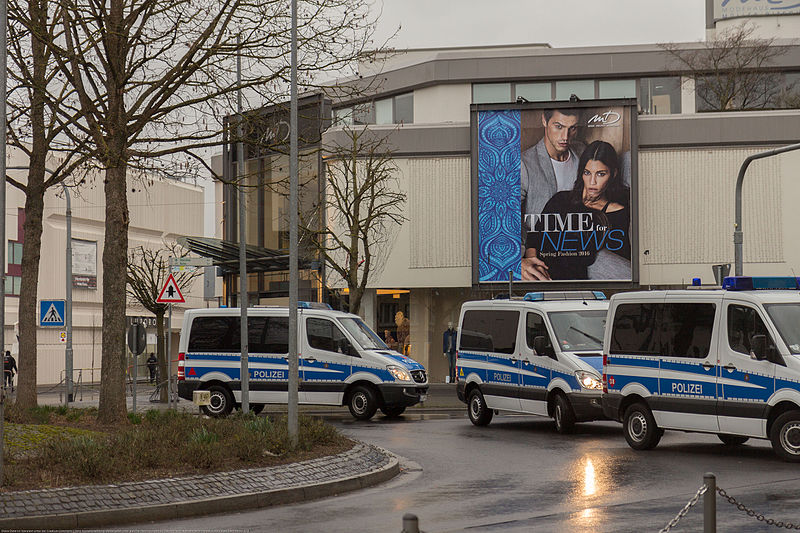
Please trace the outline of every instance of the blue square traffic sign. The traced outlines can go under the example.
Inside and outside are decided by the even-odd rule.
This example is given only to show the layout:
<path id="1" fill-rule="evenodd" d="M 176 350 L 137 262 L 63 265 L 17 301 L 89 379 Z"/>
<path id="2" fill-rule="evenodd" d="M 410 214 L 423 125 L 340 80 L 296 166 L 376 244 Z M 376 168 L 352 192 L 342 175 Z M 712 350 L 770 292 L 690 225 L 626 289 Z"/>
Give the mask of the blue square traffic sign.
<path id="1" fill-rule="evenodd" d="M 56 327 L 65 327 L 66 304 L 65 300 L 40 300 L 39 305 L 39 325 L 45 327 L 49 326 Z"/>

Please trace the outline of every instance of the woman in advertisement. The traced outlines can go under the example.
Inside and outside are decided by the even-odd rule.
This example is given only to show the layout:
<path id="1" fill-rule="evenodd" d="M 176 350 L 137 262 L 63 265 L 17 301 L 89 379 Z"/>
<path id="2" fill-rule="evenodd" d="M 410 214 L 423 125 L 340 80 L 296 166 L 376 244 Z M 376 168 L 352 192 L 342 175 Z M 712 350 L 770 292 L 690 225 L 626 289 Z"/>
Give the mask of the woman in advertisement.
<path id="1" fill-rule="evenodd" d="M 523 280 L 629 279 L 631 274 L 630 215 L 630 191 L 623 183 L 618 155 L 612 145 L 605 141 L 597 140 L 588 145 L 579 159 L 577 175 L 572 190 L 558 192 L 548 201 L 540 214 L 536 216 L 526 239 L 524 256 L 536 270 L 533 276 L 523 268 Z"/>

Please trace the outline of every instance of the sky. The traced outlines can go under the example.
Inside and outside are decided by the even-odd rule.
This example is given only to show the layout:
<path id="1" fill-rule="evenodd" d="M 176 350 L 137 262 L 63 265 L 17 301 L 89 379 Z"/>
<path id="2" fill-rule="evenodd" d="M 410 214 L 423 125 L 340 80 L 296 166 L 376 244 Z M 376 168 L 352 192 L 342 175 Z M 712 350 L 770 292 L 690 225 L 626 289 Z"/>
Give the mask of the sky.
<path id="1" fill-rule="evenodd" d="M 395 48 L 416 48 L 503 44 L 548 43 L 555 47 L 563 47 L 697 41 L 703 39 L 705 30 L 705 0 L 376 0 L 375 10 L 382 8 L 375 43 L 387 38 L 400 26 L 399 33 L 388 45 Z"/>

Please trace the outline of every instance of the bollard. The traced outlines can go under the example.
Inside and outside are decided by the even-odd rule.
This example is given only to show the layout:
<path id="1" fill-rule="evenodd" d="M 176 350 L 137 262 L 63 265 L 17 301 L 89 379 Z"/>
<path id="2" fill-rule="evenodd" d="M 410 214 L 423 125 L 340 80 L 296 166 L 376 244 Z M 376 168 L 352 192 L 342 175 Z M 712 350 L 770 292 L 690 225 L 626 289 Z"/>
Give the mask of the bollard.
<path id="1" fill-rule="evenodd" d="M 704 533 L 716 533 L 716 494 L 717 490 L 716 485 L 716 479 L 714 474 L 709 472 L 709 473 L 704 474 L 704 483 L 706 487 L 706 491 L 704 495 Z"/>
<path id="2" fill-rule="evenodd" d="M 419 529 L 418 518 L 415 514 L 408 513 L 403 516 L 403 528 L 401 533 L 420 533 Z"/>

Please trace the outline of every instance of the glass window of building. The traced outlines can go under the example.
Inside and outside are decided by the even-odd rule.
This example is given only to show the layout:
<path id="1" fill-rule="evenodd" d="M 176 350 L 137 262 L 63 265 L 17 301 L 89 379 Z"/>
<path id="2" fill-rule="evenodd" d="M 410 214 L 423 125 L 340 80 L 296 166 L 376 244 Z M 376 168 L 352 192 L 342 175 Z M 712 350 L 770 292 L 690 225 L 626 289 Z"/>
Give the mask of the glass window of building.
<path id="1" fill-rule="evenodd" d="M 486 84 L 473 84 L 473 103 L 504 103 L 512 101 L 511 92 L 511 83 L 488 83 Z"/>
<path id="2" fill-rule="evenodd" d="M 581 99 L 595 99 L 595 84 L 594 80 L 570 80 L 568 81 L 559 81 L 555 82 L 556 92 L 555 100 L 569 100 L 572 94 Z"/>
<path id="3" fill-rule="evenodd" d="M 394 98 L 394 118 L 393 122 L 396 124 L 410 124 L 414 122 L 413 102 L 413 93 L 408 93 L 399 95 Z"/>
<path id="4" fill-rule="evenodd" d="M 639 114 L 677 114 L 681 113 L 681 81 L 679 77 L 660 77 L 658 78 L 643 78 L 639 80 Z"/>
<path id="5" fill-rule="evenodd" d="M 375 124 L 393 124 L 393 100 L 391 97 L 375 101 Z"/>
<path id="6" fill-rule="evenodd" d="M 598 83 L 598 98 L 602 99 L 625 98 L 636 98 L 636 84 L 635 80 L 600 80 Z"/>
<path id="7" fill-rule="evenodd" d="M 346 108 L 333 109 L 333 118 L 334 126 L 349 125 L 353 124 L 353 107 L 346 107 Z"/>
<path id="8" fill-rule="evenodd" d="M 552 83 L 548 82 L 544 83 L 519 83 L 515 85 L 515 94 L 516 98 L 521 97 L 530 102 L 548 101 L 552 101 Z"/>
<path id="9" fill-rule="evenodd" d="M 359 104 L 354 107 L 353 118 L 353 124 L 358 125 L 362 125 L 375 124 L 375 107 L 370 101 L 369 103 Z"/>

